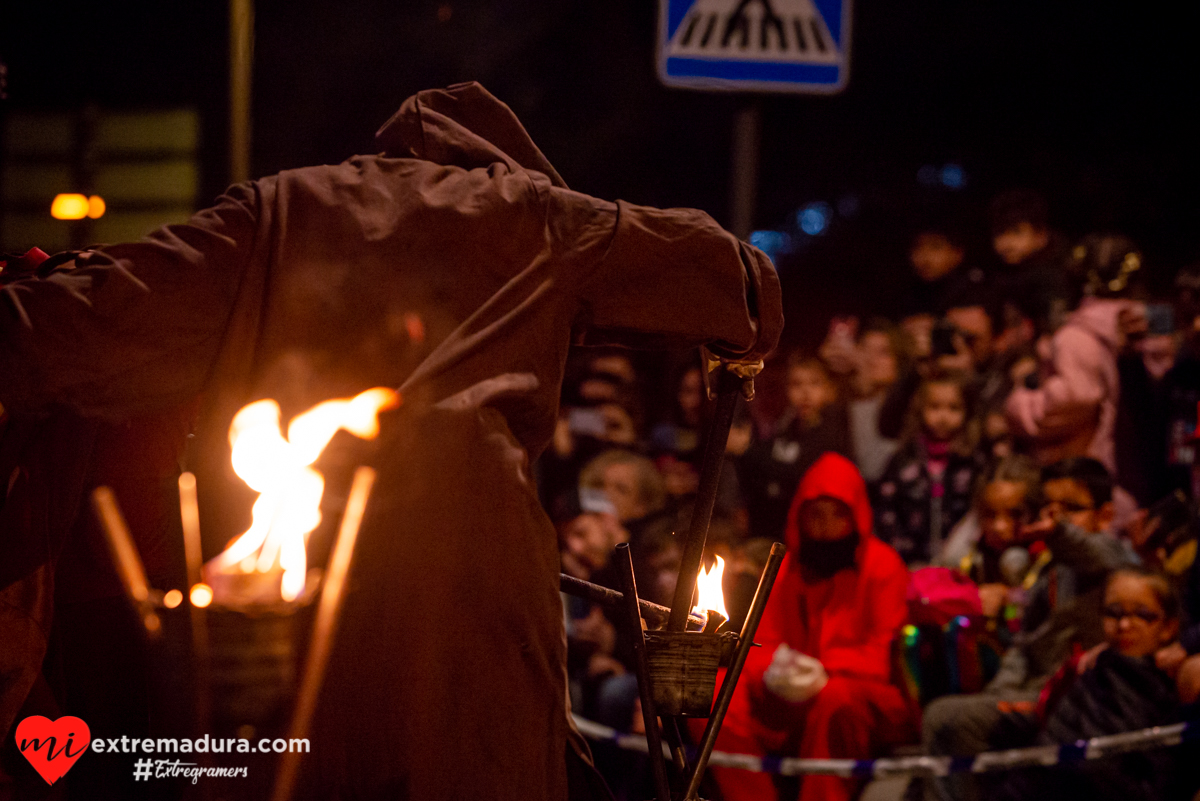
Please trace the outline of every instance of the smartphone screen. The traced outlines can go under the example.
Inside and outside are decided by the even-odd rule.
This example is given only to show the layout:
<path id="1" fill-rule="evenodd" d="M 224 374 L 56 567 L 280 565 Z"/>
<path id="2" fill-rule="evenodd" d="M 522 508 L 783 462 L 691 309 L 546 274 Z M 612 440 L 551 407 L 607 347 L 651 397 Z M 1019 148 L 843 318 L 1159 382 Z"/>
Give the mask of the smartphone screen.
<path id="1" fill-rule="evenodd" d="M 606 426 L 602 410 L 593 408 L 572 408 L 568 414 L 568 424 L 571 432 L 579 435 L 599 437 L 603 436 L 606 430 Z"/>

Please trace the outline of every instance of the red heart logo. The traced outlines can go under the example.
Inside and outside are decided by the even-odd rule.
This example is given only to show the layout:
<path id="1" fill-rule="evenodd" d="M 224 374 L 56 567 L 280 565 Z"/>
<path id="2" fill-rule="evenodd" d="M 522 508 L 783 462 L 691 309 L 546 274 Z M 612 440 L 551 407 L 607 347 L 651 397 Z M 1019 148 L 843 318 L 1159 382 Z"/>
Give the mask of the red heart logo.
<path id="1" fill-rule="evenodd" d="M 90 729 L 82 719 L 72 716 L 65 716 L 53 721 L 43 716 L 31 716 L 21 721 L 16 730 L 16 742 L 20 751 L 47 783 L 51 785 L 68 772 L 81 755 L 87 750 L 90 744 Z"/>

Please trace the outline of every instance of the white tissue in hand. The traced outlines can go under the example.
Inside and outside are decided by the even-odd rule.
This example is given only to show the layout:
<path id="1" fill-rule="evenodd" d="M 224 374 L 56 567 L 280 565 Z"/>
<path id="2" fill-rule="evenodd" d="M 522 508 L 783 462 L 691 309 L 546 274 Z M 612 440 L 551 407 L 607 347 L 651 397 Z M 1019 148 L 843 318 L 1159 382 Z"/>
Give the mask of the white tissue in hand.
<path id="1" fill-rule="evenodd" d="M 790 702 L 803 702 L 813 697 L 823 689 L 828 680 L 826 672 L 819 660 L 795 650 L 790 649 L 786 644 L 781 644 L 774 653 L 772 661 L 764 675 L 764 685 L 774 694 Z"/>

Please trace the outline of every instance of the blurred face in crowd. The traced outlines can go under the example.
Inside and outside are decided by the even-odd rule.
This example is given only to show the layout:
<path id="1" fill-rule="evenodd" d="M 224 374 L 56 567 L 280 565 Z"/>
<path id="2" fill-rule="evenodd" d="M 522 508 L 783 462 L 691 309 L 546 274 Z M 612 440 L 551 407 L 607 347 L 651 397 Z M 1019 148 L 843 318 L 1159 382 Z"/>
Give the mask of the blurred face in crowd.
<path id="1" fill-rule="evenodd" d="M 919 359 L 924 359 L 930 356 L 932 348 L 932 332 L 936 322 L 932 315 L 923 313 L 908 316 L 901 320 L 900 327 L 910 340 L 912 344 L 913 356 Z"/>
<path id="2" fill-rule="evenodd" d="M 986 310 L 980 306 L 950 308 L 944 317 L 961 333 L 977 367 L 985 365 L 991 360 L 994 352 L 994 339 L 991 319 Z"/>
<path id="3" fill-rule="evenodd" d="M 639 469 L 637 464 L 626 462 L 608 465 L 604 470 L 602 478 L 602 489 L 616 510 L 618 520 L 625 522 L 643 517 L 651 511 L 642 497 L 639 481 Z"/>
<path id="4" fill-rule="evenodd" d="M 1024 221 L 994 236 L 993 241 L 994 250 L 1003 262 L 1009 265 L 1018 265 L 1034 254 L 1045 248 L 1049 241 L 1049 231 L 1043 228 L 1037 228 L 1030 222 Z"/>
<path id="5" fill-rule="evenodd" d="M 580 382 L 578 390 L 580 397 L 586 401 L 593 403 L 616 400 L 619 394 L 617 385 L 607 376 L 589 376 Z"/>
<path id="6" fill-rule="evenodd" d="M 945 235 L 932 232 L 926 232 L 918 235 L 914 241 L 909 256 L 914 272 L 922 281 L 931 282 L 946 276 L 962 263 L 964 255 L 963 249 L 953 244 Z"/>
<path id="7" fill-rule="evenodd" d="M 679 547 L 673 545 L 654 552 L 643 558 L 642 569 L 649 578 L 644 587 L 640 581 L 637 589 L 640 597 L 654 603 L 671 604 L 683 554 Z"/>
<path id="8" fill-rule="evenodd" d="M 860 364 L 862 382 L 869 392 L 874 392 L 891 386 L 897 379 L 898 372 L 897 357 L 893 350 L 890 337 L 882 331 L 868 331 L 860 338 L 859 347 L 861 359 Z"/>
<path id="9" fill-rule="evenodd" d="M 1174 640 L 1178 632 L 1178 620 L 1168 619 L 1149 578 L 1132 573 L 1118 572 L 1109 582 L 1105 591 L 1102 615 L 1105 638 L 1109 645 L 1123 655 L 1136 658 L 1149 656 Z"/>
<path id="10" fill-rule="evenodd" d="M 788 402 L 804 422 L 810 425 L 816 425 L 820 420 L 822 410 L 836 399 L 835 390 L 824 371 L 817 367 L 809 365 L 793 366 L 789 371 L 786 391 Z"/>
<path id="11" fill-rule="evenodd" d="M 842 501 L 827 497 L 820 497 L 804 503 L 799 510 L 798 524 L 802 540 L 807 541 L 827 542 L 841 539 L 850 535 L 854 529 L 853 517 L 850 508 Z"/>
<path id="12" fill-rule="evenodd" d="M 992 552 L 999 553 L 1016 542 L 1020 528 L 1029 522 L 1028 495 L 1030 490 L 1024 483 L 1000 480 L 991 482 L 984 487 L 980 501 L 979 516 L 983 542 Z"/>
<path id="13" fill-rule="evenodd" d="M 1175 363 L 1179 348 L 1179 339 L 1173 334 L 1146 335 L 1139 344 L 1143 362 L 1148 373 L 1156 380 L 1161 380 Z"/>
<path id="14" fill-rule="evenodd" d="M 612 515 L 601 513 L 585 513 L 578 516 L 568 524 L 563 536 L 563 567 L 572 575 L 584 578 L 606 565 L 616 545 L 629 540 L 629 533 Z"/>
<path id="15" fill-rule="evenodd" d="M 625 384 L 633 384 L 636 379 L 636 372 L 629 358 L 618 354 L 611 354 L 594 358 L 591 363 L 591 368 L 593 372 L 611 376 Z"/>
<path id="16" fill-rule="evenodd" d="M 1043 482 L 1042 487 L 1043 506 L 1041 513 L 1042 518 L 1056 519 L 1063 516 L 1072 524 L 1088 532 L 1097 533 L 1104 530 L 1110 524 L 1113 514 L 1113 507 L 1111 502 L 1097 508 L 1090 492 L 1084 484 L 1072 478 L 1058 478 Z"/>
<path id="17" fill-rule="evenodd" d="M 1012 439 L 1007 418 L 1004 413 L 992 411 L 984 417 L 983 430 L 985 443 L 988 443 L 990 455 L 997 460 L 1006 458 L 1012 454 Z"/>
<path id="18" fill-rule="evenodd" d="M 606 442 L 619 445 L 631 445 L 637 441 L 637 433 L 635 425 L 631 416 L 621 405 L 614 403 L 608 403 L 598 407 L 604 426 L 604 433 L 600 438 Z"/>
<path id="19" fill-rule="evenodd" d="M 683 418 L 683 422 L 689 425 L 698 426 L 701 421 L 701 412 L 703 400 L 703 379 L 699 369 L 690 369 L 681 377 L 677 395 L 677 401 Z"/>
<path id="20" fill-rule="evenodd" d="M 948 441 L 957 435 L 965 424 L 966 410 L 960 387 L 953 382 L 937 382 L 926 385 L 922 407 L 922 424 L 927 435 L 937 441 Z"/>
<path id="21" fill-rule="evenodd" d="M 657 462 L 657 466 L 663 477 L 667 493 L 674 497 L 682 497 L 690 495 L 698 491 L 699 477 L 694 465 L 671 456 L 662 457 Z"/>

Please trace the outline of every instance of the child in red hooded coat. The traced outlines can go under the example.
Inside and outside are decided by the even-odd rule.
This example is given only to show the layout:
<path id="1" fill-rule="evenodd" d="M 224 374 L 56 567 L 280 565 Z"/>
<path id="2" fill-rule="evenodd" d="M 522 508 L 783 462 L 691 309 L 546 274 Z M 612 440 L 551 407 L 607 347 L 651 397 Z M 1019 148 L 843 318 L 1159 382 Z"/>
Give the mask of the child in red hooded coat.
<path id="1" fill-rule="evenodd" d="M 908 571 L 894 549 L 875 538 L 866 487 L 854 464 L 838 454 L 826 453 L 805 474 L 790 508 L 786 530 L 787 554 L 755 638 L 763 647 L 752 649 L 716 746 L 720 751 L 808 758 L 867 758 L 885 745 L 916 738 L 912 709 L 899 688 L 890 681 L 892 639 L 905 620 Z M 712 774 L 727 801 L 776 799 L 776 790 L 770 775 L 727 768 L 712 768 Z M 851 799 L 860 780 L 813 775 L 802 779 L 800 801 Z"/>

